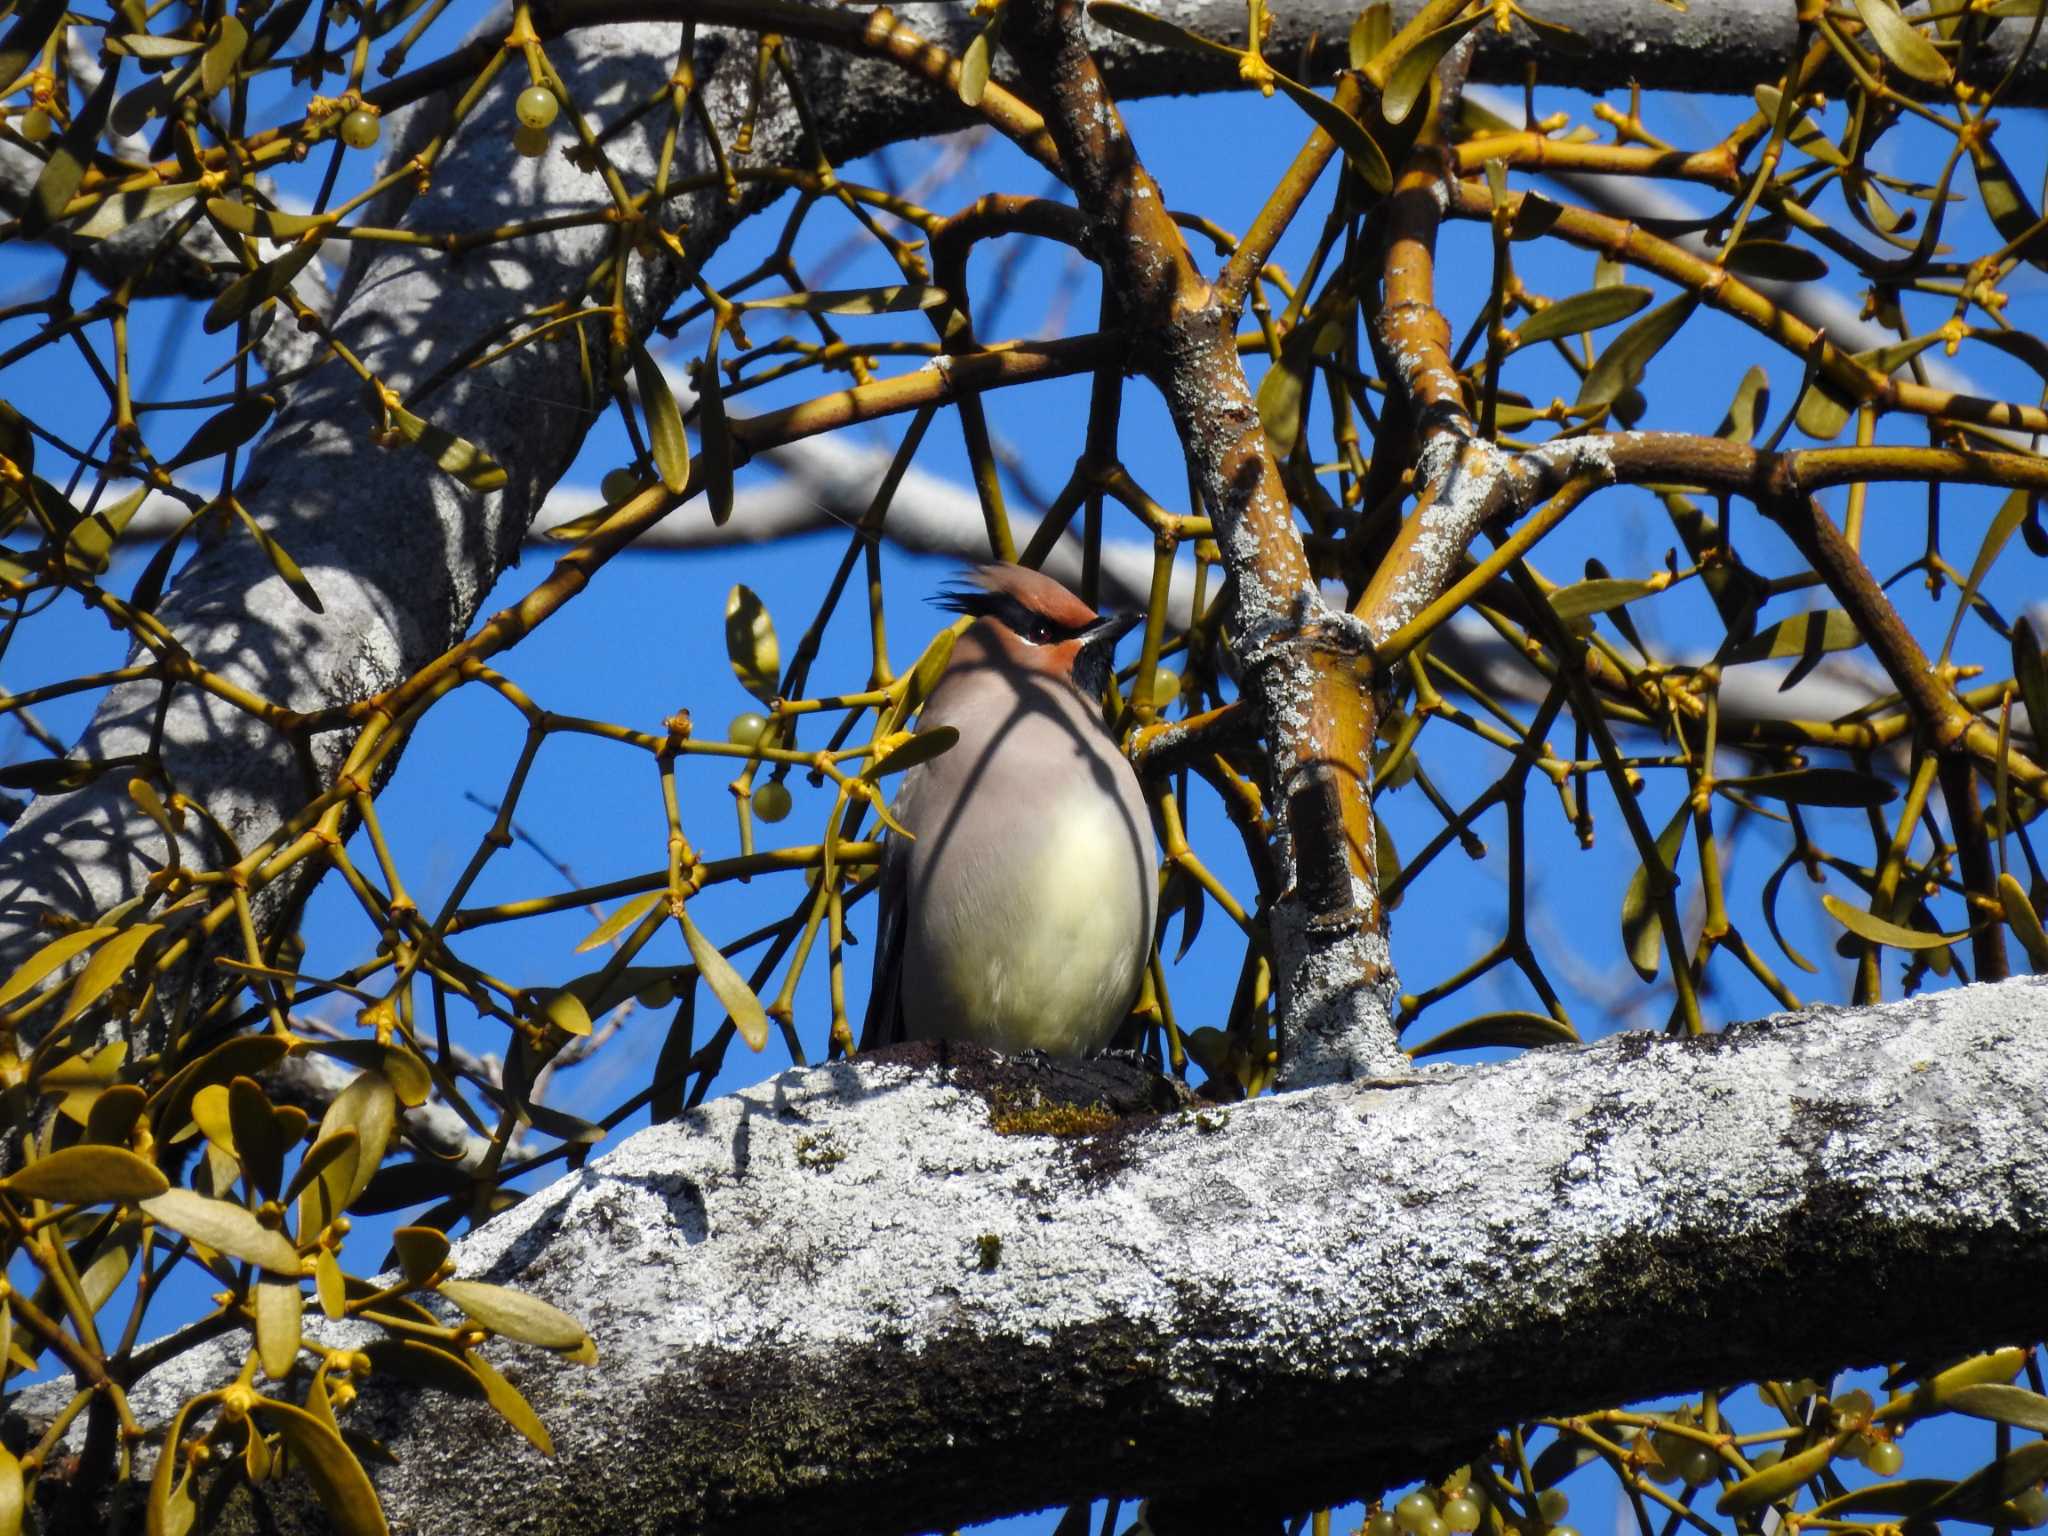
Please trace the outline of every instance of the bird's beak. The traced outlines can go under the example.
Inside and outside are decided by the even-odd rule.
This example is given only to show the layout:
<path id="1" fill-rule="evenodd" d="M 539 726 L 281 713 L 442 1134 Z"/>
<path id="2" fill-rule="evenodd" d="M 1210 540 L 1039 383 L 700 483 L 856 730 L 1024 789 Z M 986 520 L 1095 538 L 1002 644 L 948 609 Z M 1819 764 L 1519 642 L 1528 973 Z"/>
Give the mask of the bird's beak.
<path id="1" fill-rule="evenodd" d="M 1081 632 L 1082 650 L 1092 650 L 1098 648 L 1113 649 L 1117 641 L 1142 621 L 1145 615 L 1135 612 L 1108 614 Z"/>

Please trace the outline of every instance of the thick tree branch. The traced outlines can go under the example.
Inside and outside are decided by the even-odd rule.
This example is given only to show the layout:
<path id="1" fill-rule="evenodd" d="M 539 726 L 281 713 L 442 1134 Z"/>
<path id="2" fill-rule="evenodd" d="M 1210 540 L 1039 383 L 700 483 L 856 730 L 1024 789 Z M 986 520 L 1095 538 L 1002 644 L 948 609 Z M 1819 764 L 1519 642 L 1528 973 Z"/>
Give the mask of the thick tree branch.
<path id="1" fill-rule="evenodd" d="M 486 1409 L 377 1377 L 356 1420 L 400 1458 L 374 1474 L 397 1525 L 413 1532 L 839 1531 L 931 1529 L 1088 1495 L 1166 1490 L 1291 1509 L 1368 1493 L 1515 1420 L 1736 1381 L 1873 1364 L 1908 1338 L 1925 1358 L 2038 1336 L 2048 1265 L 2048 982 L 2036 979 L 1769 1022 L 1690 1041 L 1633 1034 L 1482 1066 L 1129 1118 L 1031 1107 L 1073 1095 L 1068 1072 L 964 1049 L 791 1073 L 646 1132 L 478 1232 L 455 1251 L 462 1272 L 534 1290 L 587 1322 L 603 1357 L 594 1375 L 536 1356 L 511 1368 L 555 1438 L 557 1457 L 541 1459 Z M 136 1390 L 138 1411 L 157 1424 L 181 1395 L 230 1375 L 244 1345 L 229 1339 L 168 1366 Z M 270 1494 L 266 1514 L 285 1532 L 319 1529 L 317 1518 Z M 308 1314 L 312 1336 L 339 1345 L 364 1337 Z M 255 1516 L 237 1503 L 221 1530 L 253 1530 Z M 1039 1134 L 1062 1118 L 1085 1135 Z"/>
<path id="2" fill-rule="evenodd" d="M 1534 63 L 1543 83 L 1603 91 L 1639 84 L 1646 89 L 1742 94 L 1781 78 L 1800 35 L 1796 10 L 1772 0 L 1696 0 L 1684 10 L 1615 4 L 1613 0 L 1548 0 L 1535 11 L 1544 21 L 1569 27 L 1585 42 L 1583 49 L 1563 50 L 1528 26 L 1478 30 L 1471 78 L 1519 86 Z M 1086 35 L 1111 88 L 1126 96 L 1241 89 L 1245 83 L 1232 62 L 1196 53 L 1164 53 L 1092 24 Z M 1263 51 L 1307 79 L 1325 82 L 1348 63 L 1346 39 L 1360 7 L 1352 0 L 1297 0 L 1270 13 L 1274 20 Z M 750 0 L 587 0 L 554 0 L 547 17 L 556 29 L 695 12 L 729 22 Z M 1157 7 L 1178 25 L 1241 48 L 1245 42 L 1246 10 L 1241 0 L 1180 0 Z M 2023 18 L 2000 27 L 1978 52 L 1968 78 L 1979 87 L 1998 85 L 2027 41 Z M 960 6 L 949 23 L 940 7 L 912 3 L 892 8 L 923 35 L 959 51 L 978 25 Z M 2000 104 L 2027 107 L 2048 100 L 2048 59 L 2036 48 L 2013 75 Z M 1848 82 L 1848 73 L 1832 61 L 1813 76 L 1815 87 L 1837 94 Z M 1397 0 L 1393 19 L 1402 25 L 1420 11 L 1425 0 Z M 1893 84 L 1910 93 L 1928 90 L 1903 77 Z"/>
<path id="3" fill-rule="evenodd" d="M 1769 0 L 1694 0 L 1687 6 L 1616 4 L 1611 0 L 1547 0 L 1528 9 L 1545 21 L 1570 27 L 1588 45 L 1583 49 L 1562 49 L 1522 24 L 1500 34 L 1489 24 L 1478 29 L 1471 79 L 1519 86 L 1533 63 L 1543 83 L 1602 91 L 1622 88 L 1633 80 L 1647 90 L 1747 94 L 1758 84 L 1780 80 L 1799 40 L 1798 8 Z M 1359 8 L 1352 0 L 1294 0 L 1272 9 L 1273 27 L 1263 51 L 1292 69 L 1305 48 L 1313 50 L 1305 78 L 1322 79 L 1346 64 L 1346 38 Z M 1231 64 L 1193 54 L 1151 55 L 1156 67 L 1145 72 L 1155 84 L 1135 86 L 1126 79 L 1132 56 L 1146 56 L 1139 46 L 1097 29 L 1097 55 L 1119 94 L 1230 88 L 1237 84 Z M 1155 6 L 1179 24 L 1242 47 L 1247 12 L 1241 0 L 1181 0 Z M 2027 41 L 2028 20 L 2023 17 L 1994 31 L 1969 74 L 1973 85 L 1996 86 Z M 2039 47 L 2031 52 L 2001 98 L 2002 106 L 2031 106 L 2048 101 L 2048 58 Z M 1819 88 L 1838 95 L 1848 78 L 1832 61 L 1813 82 Z M 1421 8 L 1421 0 L 1395 0 L 1394 21 L 1404 23 Z"/>

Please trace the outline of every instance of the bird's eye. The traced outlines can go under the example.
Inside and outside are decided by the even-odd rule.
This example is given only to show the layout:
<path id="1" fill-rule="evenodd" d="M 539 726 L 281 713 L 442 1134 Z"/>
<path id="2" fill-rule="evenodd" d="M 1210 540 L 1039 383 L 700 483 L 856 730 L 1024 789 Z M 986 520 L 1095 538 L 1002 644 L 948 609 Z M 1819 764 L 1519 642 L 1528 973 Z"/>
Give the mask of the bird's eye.
<path id="1" fill-rule="evenodd" d="M 1046 644 L 1054 638 L 1053 628 L 1047 620 L 1034 616 L 1026 620 L 1021 628 L 1022 637 L 1030 643 L 1037 645 Z"/>

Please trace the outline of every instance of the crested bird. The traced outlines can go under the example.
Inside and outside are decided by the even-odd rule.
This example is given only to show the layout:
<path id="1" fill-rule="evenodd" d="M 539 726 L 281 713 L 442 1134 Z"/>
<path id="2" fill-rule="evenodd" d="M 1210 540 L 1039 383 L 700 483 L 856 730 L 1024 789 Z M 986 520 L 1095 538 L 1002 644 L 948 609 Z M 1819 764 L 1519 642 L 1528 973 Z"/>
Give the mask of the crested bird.
<path id="1" fill-rule="evenodd" d="M 864 1045 L 943 1037 L 973 1040 L 999 1050 L 1081 1055 L 1106 1047 L 1138 995 L 1157 913 L 1157 844 L 1136 773 L 1104 724 L 1101 703 L 1117 639 L 1138 622 L 1135 614 L 1104 616 L 1039 571 L 1012 564 L 978 566 L 940 604 L 972 617 L 922 711 L 920 730 L 949 725 L 960 733 L 950 750 L 907 771 L 892 815 L 913 836 L 888 838 L 880 867 L 878 936 Z"/>

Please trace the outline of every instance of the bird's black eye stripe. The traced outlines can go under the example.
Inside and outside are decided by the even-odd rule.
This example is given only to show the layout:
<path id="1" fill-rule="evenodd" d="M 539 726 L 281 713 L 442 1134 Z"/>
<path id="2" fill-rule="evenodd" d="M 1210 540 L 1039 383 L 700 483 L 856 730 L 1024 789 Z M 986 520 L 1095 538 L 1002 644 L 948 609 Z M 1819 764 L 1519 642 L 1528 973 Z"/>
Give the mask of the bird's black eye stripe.
<path id="1" fill-rule="evenodd" d="M 1033 645 L 1043 645 L 1065 637 L 1065 632 L 1061 627 L 1007 595 L 1000 595 L 991 612 L 1020 637 Z"/>
<path id="2" fill-rule="evenodd" d="M 1010 617 L 1011 627 L 1023 638 L 1034 645 L 1042 645 L 1064 637 L 1064 633 L 1041 616 L 1020 608 Z"/>
<path id="3" fill-rule="evenodd" d="M 1080 630 L 1061 625 L 1030 609 L 1013 597 L 1005 593 L 968 589 L 954 589 L 943 593 L 937 600 L 938 605 L 952 611 L 982 617 L 996 617 L 1028 643 L 1041 646 L 1070 638 Z"/>

